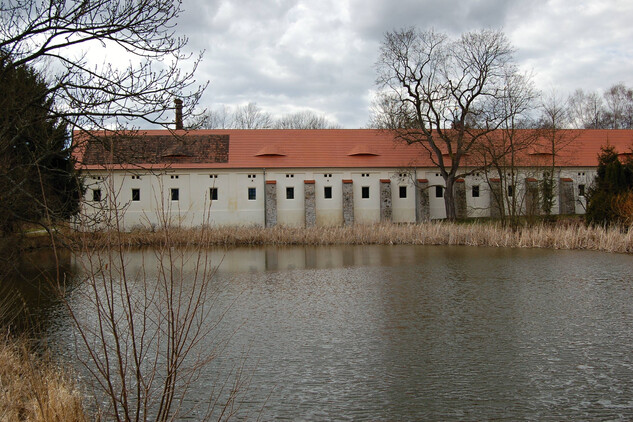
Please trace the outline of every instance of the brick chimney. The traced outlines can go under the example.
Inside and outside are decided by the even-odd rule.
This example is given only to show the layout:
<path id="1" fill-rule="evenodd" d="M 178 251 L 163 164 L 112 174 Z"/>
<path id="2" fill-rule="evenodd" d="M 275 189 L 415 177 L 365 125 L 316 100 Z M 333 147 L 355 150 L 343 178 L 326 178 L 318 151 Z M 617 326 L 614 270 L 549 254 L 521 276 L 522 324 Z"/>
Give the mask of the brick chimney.
<path id="1" fill-rule="evenodd" d="M 182 110 L 182 106 L 183 102 L 181 99 L 177 98 L 175 100 L 174 98 L 175 110 L 175 129 L 178 130 L 183 130 L 184 128 L 183 123 Z"/>

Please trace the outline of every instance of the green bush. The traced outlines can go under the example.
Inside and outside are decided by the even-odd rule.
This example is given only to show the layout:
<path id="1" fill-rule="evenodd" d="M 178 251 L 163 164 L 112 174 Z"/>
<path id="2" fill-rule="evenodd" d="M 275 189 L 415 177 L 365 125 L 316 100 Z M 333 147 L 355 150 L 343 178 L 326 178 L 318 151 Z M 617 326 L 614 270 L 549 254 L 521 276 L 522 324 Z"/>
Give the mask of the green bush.
<path id="1" fill-rule="evenodd" d="M 588 202 L 586 216 L 587 223 L 595 225 L 601 225 L 620 224 L 627 220 L 627 216 L 622 216 L 618 211 L 614 205 L 617 199 L 627 192 L 633 190 L 633 163 L 629 162 L 623 164 L 620 160 L 618 154 L 613 146 L 602 146 L 598 159 L 599 163 L 596 179 L 588 192 Z"/>

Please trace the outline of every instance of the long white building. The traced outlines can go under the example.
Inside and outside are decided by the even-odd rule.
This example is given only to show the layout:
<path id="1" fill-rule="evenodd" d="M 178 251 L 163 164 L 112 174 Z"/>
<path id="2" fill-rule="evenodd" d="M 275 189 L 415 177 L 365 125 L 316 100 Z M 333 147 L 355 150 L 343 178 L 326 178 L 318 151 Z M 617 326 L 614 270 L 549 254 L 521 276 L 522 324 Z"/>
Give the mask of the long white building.
<path id="1" fill-rule="evenodd" d="M 80 146 L 75 157 L 85 177 L 85 193 L 79 225 L 118 223 L 124 229 L 158 226 L 166 222 L 183 226 L 214 225 L 254 225 L 325 226 L 386 221 L 409 223 L 445 218 L 444 201 L 444 181 L 425 148 L 395 143 L 390 133 L 371 130 L 224 130 L 174 131 L 160 130 L 115 137 L 105 135 L 89 138 L 75 132 L 75 140 Z M 556 164 L 554 214 L 584 213 L 586 204 L 584 195 L 595 176 L 600 147 L 610 143 L 623 156 L 631 155 L 633 131 L 584 130 L 568 132 L 572 141 L 553 156 L 537 144 L 521 152 L 517 174 L 504 174 L 480 168 L 480 160 L 472 155 L 466 156 L 462 163 L 466 175 L 457 185 L 455 194 L 460 217 L 496 216 L 501 212 L 498 198 L 515 202 L 522 212 L 539 212 L 538 183 L 554 157 Z"/>

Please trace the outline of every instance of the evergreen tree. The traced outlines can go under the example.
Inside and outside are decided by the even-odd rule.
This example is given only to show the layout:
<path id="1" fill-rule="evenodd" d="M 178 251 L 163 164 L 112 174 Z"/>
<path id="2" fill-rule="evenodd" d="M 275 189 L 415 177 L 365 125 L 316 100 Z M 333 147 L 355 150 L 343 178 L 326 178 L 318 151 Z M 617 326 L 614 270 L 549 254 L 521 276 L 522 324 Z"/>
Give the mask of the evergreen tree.
<path id="1" fill-rule="evenodd" d="M 8 233 L 16 229 L 19 224 L 26 222 L 41 224 L 67 218 L 78 211 L 80 188 L 71 158 L 69 147 L 69 133 L 65 124 L 51 114 L 54 99 L 53 90 L 49 88 L 43 78 L 33 69 L 27 66 L 13 66 L 9 55 L 0 53 L 0 232 Z"/>
<path id="2" fill-rule="evenodd" d="M 601 152 L 598 157 L 599 164 L 596 178 L 593 185 L 589 190 L 588 195 L 588 203 L 586 217 L 587 223 L 605 225 L 615 223 L 621 223 L 624 217 L 614 206 L 623 196 L 627 195 L 633 188 L 633 166 L 630 162 L 623 164 L 619 159 L 618 154 L 613 146 L 605 146 L 601 148 Z"/>

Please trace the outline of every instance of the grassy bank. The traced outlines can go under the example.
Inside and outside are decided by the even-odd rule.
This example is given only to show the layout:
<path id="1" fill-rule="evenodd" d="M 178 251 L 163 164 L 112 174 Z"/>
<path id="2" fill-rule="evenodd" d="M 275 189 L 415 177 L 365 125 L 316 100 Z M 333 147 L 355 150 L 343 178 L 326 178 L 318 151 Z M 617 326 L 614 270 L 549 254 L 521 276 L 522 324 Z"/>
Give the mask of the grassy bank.
<path id="1" fill-rule="evenodd" d="M 514 231 L 493 223 L 456 224 L 445 222 L 435 222 L 420 224 L 392 224 L 358 225 L 350 227 L 325 227 L 303 228 L 279 227 L 270 228 L 252 227 L 225 227 L 182 229 L 178 228 L 155 232 L 137 231 L 126 233 L 111 232 L 99 233 L 77 233 L 73 235 L 75 241 L 81 240 L 84 245 L 102 245 L 110 243 L 120 243 L 130 246 L 149 246 L 163 244 L 169 237 L 169 244 L 179 246 L 233 246 L 256 245 L 327 245 L 348 244 L 357 245 L 380 244 L 455 245 L 498 247 L 539 248 L 592 250 L 621 253 L 633 253 L 633 228 L 626 231 L 610 228 L 588 227 L 580 223 L 551 225 L 543 224 Z"/>
<path id="2" fill-rule="evenodd" d="M 82 396 L 76 388 L 74 382 L 64 375 L 63 371 L 48 360 L 35 355 L 31 353 L 25 340 L 0 340 L 0 421 L 70 421 L 88 421 L 82 403 Z"/>

